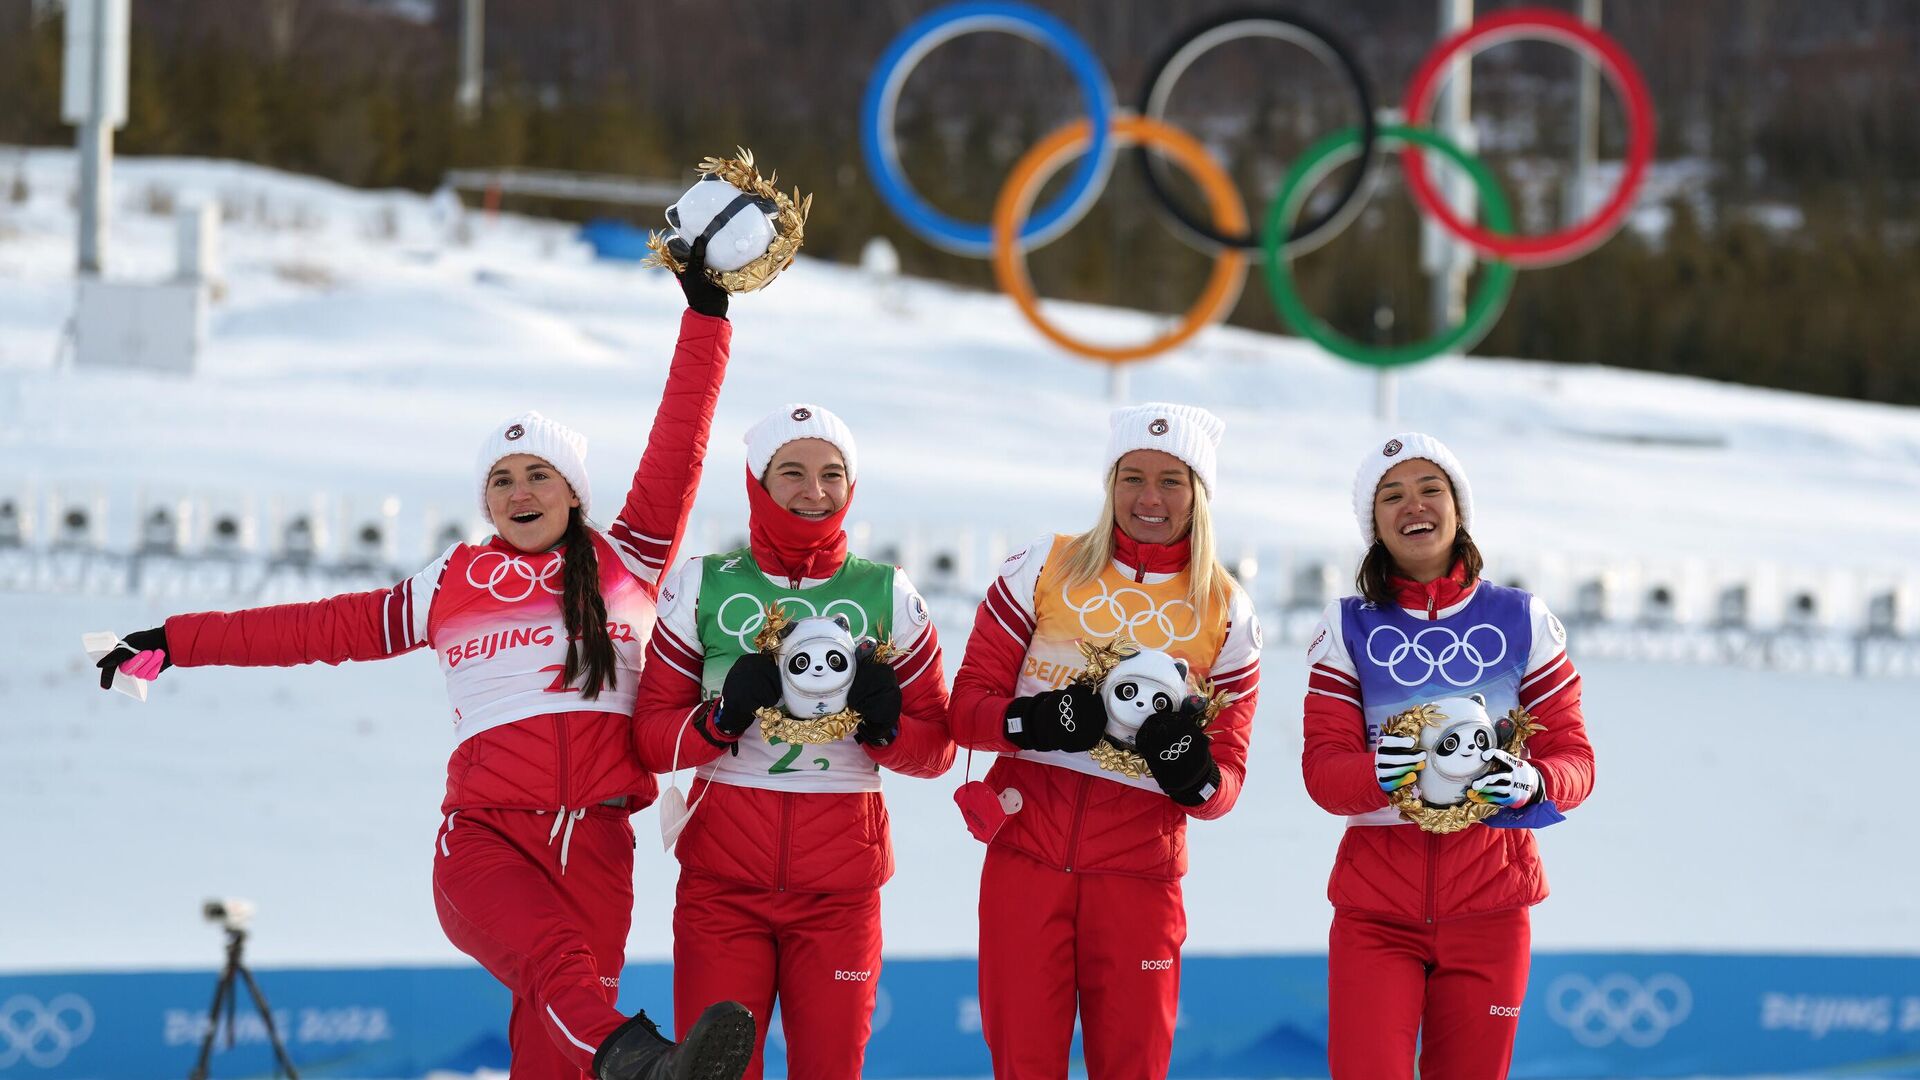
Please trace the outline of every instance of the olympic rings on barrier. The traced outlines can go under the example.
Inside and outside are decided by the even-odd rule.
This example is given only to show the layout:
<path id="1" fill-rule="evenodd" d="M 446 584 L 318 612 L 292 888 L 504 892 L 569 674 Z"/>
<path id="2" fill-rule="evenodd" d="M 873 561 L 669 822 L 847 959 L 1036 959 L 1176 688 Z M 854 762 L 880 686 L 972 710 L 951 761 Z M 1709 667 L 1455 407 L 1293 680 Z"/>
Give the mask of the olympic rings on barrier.
<path id="1" fill-rule="evenodd" d="M 1185 32 L 1154 67 L 1142 98 L 1140 121 L 1117 113 L 1107 73 L 1081 39 L 1057 19 L 1021 3 L 965 1 L 918 19 L 889 45 L 867 87 L 862 110 L 862 149 L 880 196 L 912 231 L 944 250 L 993 260 L 996 278 L 1035 327 L 1064 349 L 1113 363 L 1143 358 L 1176 346 L 1231 309 L 1245 272 L 1242 251 L 1256 244 L 1236 191 L 1228 201 L 1212 182 L 1224 172 L 1197 144 L 1160 121 L 1175 83 L 1198 56 L 1231 39 L 1248 36 L 1274 37 L 1298 43 L 1347 76 L 1364 111 L 1359 126 L 1320 140 L 1290 168 L 1260 234 L 1275 304 L 1293 328 L 1342 358 L 1380 366 L 1412 363 L 1448 350 L 1470 348 L 1490 329 L 1511 293 L 1515 269 L 1574 259 L 1599 245 L 1621 225 L 1645 177 L 1654 146 L 1652 100 L 1634 62 L 1610 37 L 1565 14 L 1542 8 L 1515 9 L 1485 18 L 1441 42 L 1421 63 L 1404 97 L 1405 127 L 1378 125 L 1365 79 L 1349 50 L 1315 25 L 1281 13 L 1238 12 L 1214 18 Z M 1625 166 L 1613 196 L 1585 222 L 1541 236 L 1516 236 L 1511 210 L 1490 170 L 1419 124 L 1431 108 L 1447 69 L 1489 47 L 1516 39 L 1539 39 L 1569 46 L 1601 67 L 1625 103 L 1628 130 Z M 1016 34 L 1059 53 L 1071 69 L 1089 116 L 1057 131 L 1023 156 L 1001 190 L 991 226 L 963 223 L 934 210 L 907 186 L 893 131 L 898 94 L 914 67 L 933 48 L 960 35 L 987 30 Z M 1065 234 L 1087 211 L 1105 188 L 1118 142 L 1135 145 L 1148 187 L 1188 233 L 1220 251 L 1204 292 L 1175 330 L 1141 346 L 1105 348 L 1075 341 L 1049 324 L 1040 313 L 1020 256 Z M 1308 312 L 1293 286 L 1288 258 L 1309 252 L 1341 231 L 1358 215 L 1374 167 L 1374 139 L 1392 135 L 1417 206 L 1455 237 L 1492 262 L 1462 324 L 1427 341 L 1386 349 L 1368 348 L 1343 337 Z M 1435 150 L 1469 171 L 1489 222 L 1484 229 L 1465 222 L 1437 197 L 1426 170 L 1425 150 Z M 1169 198 L 1153 159 L 1155 149 L 1167 153 L 1200 182 L 1213 222 L 1202 221 Z M 1363 163 L 1345 182 L 1334 206 L 1296 225 L 1303 200 L 1326 171 L 1358 155 Z M 1085 146 L 1081 161 L 1060 196 L 1028 217 L 1026 209 L 1060 158 Z"/>
<path id="2" fill-rule="evenodd" d="M 1522 267 L 1539 267 L 1569 260 L 1602 244 L 1623 221 L 1652 156 L 1654 119 L 1650 93 L 1636 65 L 1615 41 L 1577 19 L 1557 11 L 1528 8 L 1486 17 L 1442 42 L 1425 59 L 1409 85 L 1403 109 L 1407 124 L 1420 124 L 1431 108 L 1443 75 L 1457 52 L 1469 57 L 1493 45 L 1521 39 L 1543 39 L 1568 45 L 1602 68 L 1625 103 L 1627 115 L 1627 151 L 1623 174 L 1612 198 L 1588 220 L 1554 233 L 1529 237 L 1508 237 L 1464 223 L 1432 189 L 1420 150 L 1409 147 L 1402 164 L 1414 199 L 1442 227 L 1484 255 L 1503 257 Z"/>
<path id="3" fill-rule="evenodd" d="M 961 255 L 984 258 L 992 252 L 989 226 L 961 222 L 934 209 L 911 189 L 901 166 L 893 129 L 898 96 L 908 76 L 928 52 L 957 37 L 980 31 L 999 31 L 1019 36 L 1059 53 L 1071 69 L 1093 127 L 1091 147 L 1063 193 L 1033 216 L 1020 238 L 1038 247 L 1058 237 L 1079 221 L 1101 194 L 1112 168 L 1113 153 L 1108 126 L 1117 102 L 1104 68 L 1083 40 L 1056 17 L 1020 3 L 976 2 L 958 4 L 933 12 L 912 24 L 888 46 L 868 84 L 862 107 L 862 144 L 864 157 L 881 196 L 910 229 L 937 247 Z"/>
<path id="4" fill-rule="evenodd" d="M 1145 358 L 1179 345 L 1232 307 L 1245 281 L 1246 258 L 1237 248 L 1220 251 L 1202 294 L 1172 331 L 1136 346 L 1101 346 L 1078 341 L 1050 323 L 1039 310 L 1021 249 L 1013 240 L 1035 193 L 1043 187 L 1060 160 L 1088 144 L 1090 122 L 1078 120 L 1058 130 L 1028 151 L 1013 168 L 997 199 L 993 218 L 992 263 L 996 281 L 1033 325 L 1057 345 L 1081 355 L 1117 363 Z M 1205 194 L 1211 211 L 1222 229 L 1235 233 L 1247 230 L 1247 211 L 1231 179 L 1190 135 L 1146 118 L 1122 115 L 1113 119 L 1112 130 L 1117 143 L 1163 148 L 1196 179 Z"/>
<path id="5" fill-rule="evenodd" d="M 1359 109 L 1362 167 L 1353 171 L 1330 208 L 1290 231 L 1287 243 L 1289 255 L 1305 254 L 1338 234 L 1364 206 L 1365 199 L 1358 198 L 1373 166 L 1376 121 L 1371 92 L 1356 60 L 1337 39 L 1311 21 L 1296 16 L 1257 11 L 1234 11 L 1203 22 L 1179 37 L 1151 67 L 1137 112 L 1151 120 L 1163 122 L 1168 99 L 1179 79 L 1199 56 L 1226 42 L 1249 36 L 1270 37 L 1299 45 L 1345 76 Z M 1250 231 L 1227 234 L 1198 219 L 1168 193 L 1150 151 L 1144 146 L 1135 153 L 1142 176 L 1158 203 L 1186 230 L 1210 244 L 1256 251 L 1262 247 L 1260 238 Z"/>
<path id="6" fill-rule="evenodd" d="M 1339 333 L 1310 311 L 1295 288 L 1290 260 L 1283 252 L 1280 237 L 1315 183 L 1333 168 L 1354 156 L 1361 137 L 1354 128 L 1329 135 L 1307 150 L 1287 174 L 1265 220 L 1263 231 L 1268 285 L 1274 304 L 1291 326 L 1336 356 L 1381 368 L 1414 363 L 1456 348 L 1464 352 L 1480 340 L 1496 321 L 1515 285 L 1516 269 L 1504 259 L 1490 263 L 1459 325 L 1423 341 L 1388 347 L 1366 346 Z M 1485 165 L 1431 130 L 1391 125 L 1381 127 L 1379 133 L 1405 156 L 1420 144 L 1434 149 L 1467 171 L 1481 195 L 1487 218 L 1497 234 L 1512 231 L 1511 209 L 1500 186 Z"/>

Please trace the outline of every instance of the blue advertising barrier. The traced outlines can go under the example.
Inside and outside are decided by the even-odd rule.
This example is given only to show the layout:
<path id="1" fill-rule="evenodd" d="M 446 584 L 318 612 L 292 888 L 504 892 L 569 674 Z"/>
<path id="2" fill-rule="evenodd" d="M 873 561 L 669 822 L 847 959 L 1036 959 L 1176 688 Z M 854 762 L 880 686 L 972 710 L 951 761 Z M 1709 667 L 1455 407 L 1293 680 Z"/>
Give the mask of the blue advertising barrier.
<path id="1" fill-rule="evenodd" d="M 1851 957 L 1682 954 L 1557 953 L 1536 955 L 1515 1053 L 1515 1078 L 1831 1075 L 1920 1077 L 1920 957 Z M 400 1079 L 507 1066 L 508 993 L 476 967 L 265 969 L 255 973 L 273 1008 L 275 1023 L 303 1076 Z M 0 1078 L 147 1078 L 188 1075 L 204 1034 L 216 972 L 0 975 Z M 1321 956 L 1187 957 L 1172 1076 L 1197 1078 L 1324 1077 L 1325 958 Z M 973 960 L 890 960 L 885 963 L 864 1076 L 876 1078 L 984 1076 L 991 1070 L 981 1037 Z M 273 1063 L 263 1022 L 243 997 L 229 1049 L 223 1027 L 211 1074 L 222 1078 L 270 1075 Z M 628 966 L 619 1004 L 670 1017 L 670 968 L 658 963 Z M 776 1018 L 768 1049 L 768 1075 L 784 1073 L 784 1039 Z"/>

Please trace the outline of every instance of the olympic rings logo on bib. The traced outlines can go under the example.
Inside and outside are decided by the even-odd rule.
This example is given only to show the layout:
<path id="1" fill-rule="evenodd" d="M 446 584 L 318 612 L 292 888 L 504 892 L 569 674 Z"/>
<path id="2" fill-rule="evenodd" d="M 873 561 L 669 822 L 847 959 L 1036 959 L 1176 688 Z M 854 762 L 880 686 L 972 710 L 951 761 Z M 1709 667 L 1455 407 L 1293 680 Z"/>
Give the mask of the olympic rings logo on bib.
<path id="1" fill-rule="evenodd" d="M 725 634 L 736 639 L 746 653 L 758 651 L 752 640 L 765 623 L 765 601 L 751 593 L 737 592 L 727 597 L 715 611 L 715 624 Z M 793 618 L 820 616 L 829 617 L 837 613 L 846 614 L 852 637 L 856 640 L 870 633 L 867 612 L 855 602 L 845 598 L 833 599 L 820 608 L 806 598 L 784 595 L 776 600 L 783 611 Z"/>
<path id="2" fill-rule="evenodd" d="M 0 1069 L 7 1069 L 20 1060 L 35 1068 L 53 1068 L 63 1063 L 74 1048 L 85 1042 L 94 1031 L 95 1017 L 90 1004 L 76 994 L 62 993 L 43 1004 L 38 998 L 24 994 L 15 995 L 0 1005 Z"/>
<path id="3" fill-rule="evenodd" d="M 1172 598 L 1156 606 L 1151 595 L 1140 589 L 1126 587 L 1110 592 L 1104 582 L 1097 582 L 1098 591 L 1088 596 L 1084 602 L 1076 602 L 1067 589 L 1062 590 L 1062 600 L 1078 617 L 1082 631 L 1091 639 L 1106 640 L 1123 636 L 1133 639 L 1145 648 L 1163 651 L 1178 643 L 1194 640 L 1201 628 L 1197 610 L 1186 599 Z M 1175 617 L 1180 608 L 1184 610 L 1184 617 Z"/>
<path id="4" fill-rule="evenodd" d="M 1263 252 L 1274 303 L 1292 327 L 1344 359 L 1381 366 L 1411 363 L 1450 350 L 1469 350 L 1496 322 L 1512 290 L 1514 269 L 1569 261 L 1603 242 L 1622 225 L 1652 158 L 1654 118 L 1651 95 L 1631 59 L 1612 38 L 1572 17 L 1548 8 L 1522 8 L 1485 17 L 1439 43 L 1416 70 L 1403 102 L 1404 125 L 1379 125 L 1367 82 L 1352 51 L 1319 24 L 1289 14 L 1244 12 L 1215 17 L 1187 29 L 1151 67 L 1135 114 L 1120 112 L 1107 71 L 1084 40 L 1057 17 L 1021 3 L 984 0 L 949 5 L 920 18 L 893 40 L 879 59 L 862 100 L 862 154 L 879 195 L 911 231 L 942 250 L 992 261 L 996 281 L 1038 331 L 1071 353 L 1115 363 L 1148 358 L 1174 348 L 1233 310 L 1245 278 L 1247 252 Z M 1487 48 L 1522 38 L 1566 45 L 1600 67 L 1626 105 L 1625 163 L 1612 196 L 1588 219 L 1544 236 L 1516 236 L 1508 202 L 1486 166 L 1424 125 L 1447 72 Z M 913 69 L 937 46 L 978 31 L 1012 34 L 1059 55 L 1072 73 L 1084 115 L 1048 135 L 1021 157 L 1000 189 L 990 223 L 969 223 L 942 214 L 910 187 L 894 132 L 899 95 Z M 1293 285 L 1290 260 L 1323 245 L 1359 215 L 1371 185 L 1377 139 L 1400 151 L 1409 188 L 1421 212 L 1448 234 L 1493 262 L 1464 320 L 1424 341 L 1381 349 L 1347 339 L 1308 312 Z M 1103 346 L 1072 338 L 1041 314 L 1023 258 L 1073 228 L 1102 196 L 1120 148 L 1131 147 L 1146 185 L 1189 243 L 1216 258 L 1202 294 L 1170 331 L 1137 346 Z M 1299 44 L 1346 78 L 1359 114 L 1356 127 L 1327 136 L 1291 166 L 1270 205 L 1264 227 L 1256 233 L 1232 179 L 1197 140 L 1163 121 L 1174 85 L 1197 58 L 1220 45 L 1244 37 L 1269 37 Z M 1468 224 L 1435 193 L 1424 152 L 1437 152 L 1468 172 L 1486 208 L 1487 227 Z M 1210 219 L 1200 219 L 1173 198 L 1156 164 L 1164 155 L 1190 174 L 1202 192 Z M 1303 222 L 1295 219 L 1315 185 L 1338 165 L 1358 158 L 1332 204 Z M 1075 156 L 1079 160 L 1058 196 L 1037 210 L 1031 205 L 1054 172 Z"/>
<path id="5" fill-rule="evenodd" d="M 547 565 L 537 570 L 524 558 L 497 551 L 483 551 L 468 564 L 466 578 L 469 585 L 487 591 L 494 599 L 507 603 L 515 603 L 528 599 L 537 588 L 555 596 L 561 595 L 563 578 L 564 558 L 556 555 Z M 487 563 L 489 569 L 480 577 L 483 560 L 499 560 Z"/>
<path id="6" fill-rule="evenodd" d="M 1460 634 L 1445 626 L 1429 626 L 1410 636 L 1394 625 L 1379 625 L 1367 636 L 1366 651 L 1368 660 L 1385 671 L 1400 685 L 1411 688 L 1428 685 L 1436 676 L 1452 686 L 1462 688 L 1474 686 L 1507 657 L 1507 641 L 1503 632 L 1493 624 L 1479 623 Z M 1383 658 L 1376 650 L 1376 642 L 1384 635 L 1398 639 Z"/>

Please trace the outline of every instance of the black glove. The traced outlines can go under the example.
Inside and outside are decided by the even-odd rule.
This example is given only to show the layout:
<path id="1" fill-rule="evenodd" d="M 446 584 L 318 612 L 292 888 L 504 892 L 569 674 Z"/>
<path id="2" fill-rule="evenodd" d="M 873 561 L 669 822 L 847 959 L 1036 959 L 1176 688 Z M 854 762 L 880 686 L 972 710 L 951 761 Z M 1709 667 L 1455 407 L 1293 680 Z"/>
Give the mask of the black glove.
<path id="1" fill-rule="evenodd" d="M 1097 689 L 1073 682 L 1063 689 L 1015 699 L 1009 705 L 1004 724 L 1006 739 L 1023 749 L 1080 752 L 1092 750 L 1103 737 L 1107 717 Z"/>
<path id="2" fill-rule="evenodd" d="M 111 689 L 114 677 L 123 664 L 138 657 L 145 657 L 129 674 L 150 680 L 172 665 L 169 655 L 169 646 L 163 626 L 126 634 L 122 639 L 123 643 L 102 657 L 96 664 L 100 671 L 100 684 L 102 689 Z"/>
<path id="3" fill-rule="evenodd" d="M 886 747 L 897 737 L 902 706 L 902 696 L 896 671 L 890 664 L 873 659 L 875 643 L 863 642 L 856 651 L 856 671 L 848 696 L 848 706 L 860 714 L 861 720 L 854 733 L 855 741 L 874 748 Z"/>
<path id="4" fill-rule="evenodd" d="M 772 654 L 755 651 L 744 654 L 733 663 L 726 676 L 712 720 L 714 728 L 725 737 L 736 740 L 752 725 L 760 708 L 778 705 L 781 701 L 782 687 L 777 660 Z"/>
<path id="5" fill-rule="evenodd" d="M 695 240 L 690 250 L 684 269 L 676 275 L 689 308 L 697 313 L 718 318 L 726 318 L 730 295 L 708 277 L 705 257 L 708 239 L 702 237 Z"/>
<path id="6" fill-rule="evenodd" d="M 1166 794 L 1176 802 L 1190 806 L 1201 805 L 1217 788 L 1220 774 L 1211 754 L 1211 742 L 1199 724 L 1205 701 L 1191 695 L 1176 709 L 1156 712 L 1143 723 L 1135 738 L 1135 751 L 1145 759 L 1152 776 Z"/>

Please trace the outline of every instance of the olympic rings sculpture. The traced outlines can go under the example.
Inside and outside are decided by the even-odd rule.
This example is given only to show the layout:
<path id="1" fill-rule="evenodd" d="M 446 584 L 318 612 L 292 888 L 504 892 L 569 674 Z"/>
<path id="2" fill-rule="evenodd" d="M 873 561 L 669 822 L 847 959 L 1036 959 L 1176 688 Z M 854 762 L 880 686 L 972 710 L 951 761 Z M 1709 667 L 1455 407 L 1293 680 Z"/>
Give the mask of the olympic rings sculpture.
<path id="1" fill-rule="evenodd" d="M 936 10 L 909 25 L 884 51 L 862 97 L 862 153 L 880 196 L 911 231 L 942 250 L 992 261 L 997 282 L 1040 333 L 1074 354 L 1115 363 L 1148 358 L 1174 348 L 1232 309 L 1245 277 L 1245 252 L 1262 251 L 1275 306 L 1295 330 L 1342 358 L 1377 366 L 1413 363 L 1449 350 L 1467 351 L 1494 325 L 1512 289 L 1514 270 L 1567 262 L 1604 243 L 1623 223 L 1652 158 L 1655 120 L 1649 91 L 1634 62 L 1612 38 L 1566 14 L 1541 8 L 1517 9 L 1486 17 L 1441 41 L 1417 68 L 1403 99 L 1404 125 L 1382 125 L 1355 55 L 1322 27 L 1293 15 L 1252 9 L 1214 17 L 1184 31 L 1153 65 L 1135 115 L 1119 112 L 1107 72 L 1085 42 L 1058 18 L 1018 2 L 969 0 Z M 1612 195 L 1587 219 L 1539 237 L 1515 235 L 1511 211 L 1489 169 L 1424 125 L 1451 66 L 1498 44 L 1523 38 L 1566 45 L 1600 68 L 1626 105 L 1627 139 L 1624 167 Z M 902 167 L 894 130 L 898 98 L 912 70 L 936 47 L 968 33 L 1013 33 L 1059 55 L 1072 73 L 1086 115 L 1051 133 L 1021 157 L 1000 189 L 990 223 L 963 222 L 936 210 L 913 190 Z M 1415 204 L 1448 234 L 1491 263 L 1465 319 L 1425 341 L 1383 349 L 1365 347 L 1337 333 L 1307 310 L 1293 285 L 1291 262 L 1341 233 L 1364 206 L 1381 140 L 1398 151 Z M 1101 346 L 1073 338 L 1046 320 L 1035 300 L 1022 258 L 1072 229 L 1104 191 L 1118 151 L 1131 146 L 1148 189 L 1187 240 L 1217 260 L 1201 295 L 1170 332 L 1135 346 Z M 1296 42 L 1346 78 L 1361 115 L 1358 125 L 1317 142 L 1290 167 L 1257 233 L 1249 224 L 1242 200 L 1202 145 L 1162 120 L 1175 84 L 1200 56 L 1225 42 L 1252 35 Z M 1429 151 L 1466 170 L 1487 210 L 1484 227 L 1466 222 L 1441 200 L 1426 169 Z M 1161 176 L 1161 155 L 1192 175 L 1204 195 L 1210 220 L 1202 220 L 1173 199 Z M 1362 165 L 1348 174 L 1332 205 L 1305 220 L 1297 220 L 1309 192 L 1335 167 L 1356 157 Z M 1040 189 L 1069 156 L 1080 158 L 1059 195 L 1036 211 L 1030 208 Z"/>

